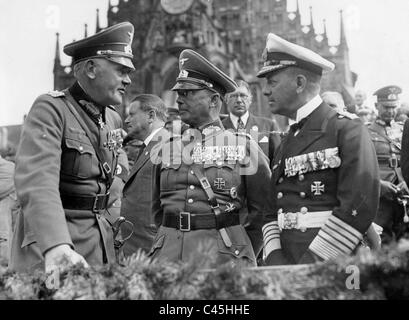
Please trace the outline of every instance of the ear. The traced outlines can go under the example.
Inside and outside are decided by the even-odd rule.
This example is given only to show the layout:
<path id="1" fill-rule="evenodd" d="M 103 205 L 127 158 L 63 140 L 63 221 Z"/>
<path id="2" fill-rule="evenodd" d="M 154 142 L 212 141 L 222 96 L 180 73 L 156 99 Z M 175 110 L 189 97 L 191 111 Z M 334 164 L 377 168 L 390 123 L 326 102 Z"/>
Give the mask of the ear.
<path id="1" fill-rule="evenodd" d="M 307 79 L 304 75 L 300 74 L 299 73 L 296 77 L 296 90 L 297 94 L 299 94 L 303 92 L 306 87 L 307 83 Z"/>
<path id="2" fill-rule="evenodd" d="M 153 110 L 151 110 L 147 112 L 147 114 L 148 122 L 151 123 L 156 119 L 156 112 Z"/>
<path id="3" fill-rule="evenodd" d="M 219 94 L 215 93 L 213 94 L 212 94 L 211 98 L 210 107 L 215 108 L 217 107 L 220 97 Z"/>
<path id="4" fill-rule="evenodd" d="M 85 74 L 86 74 L 88 78 L 93 79 L 97 78 L 96 77 L 96 73 L 97 65 L 95 61 L 91 59 L 89 60 L 87 60 L 84 67 L 85 69 Z"/>

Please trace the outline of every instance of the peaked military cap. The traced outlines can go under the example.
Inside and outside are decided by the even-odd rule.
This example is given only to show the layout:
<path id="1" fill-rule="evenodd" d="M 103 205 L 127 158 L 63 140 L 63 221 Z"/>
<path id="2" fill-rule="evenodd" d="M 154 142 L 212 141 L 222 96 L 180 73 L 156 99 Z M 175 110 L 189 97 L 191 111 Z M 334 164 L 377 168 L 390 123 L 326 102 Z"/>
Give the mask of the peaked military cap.
<path id="1" fill-rule="evenodd" d="M 205 58 L 193 50 L 187 49 L 181 52 L 179 59 L 179 66 L 180 72 L 178 78 L 176 79 L 177 83 L 171 90 L 192 90 L 207 89 L 218 92 L 222 95 L 236 90 L 237 84 L 227 75 Z"/>
<path id="2" fill-rule="evenodd" d="M 91 58 L 104 58 L 113 62 L 123 65 L 132 69 L 135 69 L 132 61 L 133 56 L 131 47 L 134 33 L 134 26 L 128 22 L 123 22 L 110 27 L 96 34 L 81 40 L 68 44 L 64 48 L 64 52 L 69 56 L 73 57 L 73 64 Z"/>
<path id="3" fill-rule="evenodd" d="M 334 70 L 335 66 L 333 63 L 325 59 L 316 53 L 306 48 L 287 41 L 272 33 L 269 33 L 267 37 L 266 46 L 263 53 L 264 64 L 260 71 L 258 72 L 257 77 L 261 78 L 266 76 L 268 73 L 277 71 L 292 66 L 308 70 L 322 76 L 323 70 L 328 71 Z"/>
<path id="4" fill-rule="evenodd" d="M 377 101 L 380 102 L 385 105 L 397 105 L 399 101 L 399 97 L 398 95 L 403 91 L 400 87 L 393 85 L 389 86 L 387 86 L 380 89 L 375 92 L 374 95 L 377 96 Z"/>

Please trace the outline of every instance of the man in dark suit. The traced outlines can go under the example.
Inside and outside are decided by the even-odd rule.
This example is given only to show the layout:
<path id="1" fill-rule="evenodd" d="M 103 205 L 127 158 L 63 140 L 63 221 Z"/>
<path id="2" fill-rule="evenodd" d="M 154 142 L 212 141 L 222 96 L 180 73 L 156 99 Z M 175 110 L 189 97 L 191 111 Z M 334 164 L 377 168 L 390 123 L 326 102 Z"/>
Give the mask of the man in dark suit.
<path id="1" fill-rule="evenodd" d="M 246 81 L 239 80 L 237 83 L 238 87 L 234 92 L 227 94 L 225 99 L 229 113 L 229 116 L 222 121 L 222 123 L 225 129 L 232 129 L 236 131 L 240 130 L 244 130 L 252 135 L 252 137 L 256 140 L 263 151 L 269 158 L 271 162 L 274 155 L 274 151 L 280 143 L 280 138 L 278 134 L 278 125 L 272 120 L 267 118 L 255 116 L 248 111 L 252 102 L 252 94 L 249 86 Z"/>
<path id="2" fill-rule="evenodd" d="M 333 70 L 334 65 L 314 52 L 289 42 L 271 33 L 268 35 L 266 49 L 263 55 L 265 62 L 257 77 L 266 77 L 266 84 L 262 92 L 267 96 L 272 113 L 288 116 L 293 123 L 289 133 L 283 140 L 275 156 L 272 170 L 273 200 L 274 198 L 273 212 L 278 214 L 278 223 L 282 249 L 288 263 L 299 264 L 331 259 L 339 255 L 352 253 L 360 243 L 374 218 L 378 206 L 379 192 L 379 169 L 374 148 L 370 140 L 369 133 L 360 120 L 347 113 L 337 111 L 324 103 L 319 95 L 322 72 Z"/>
<path id="3" fill-rule="evenodd" d="M 150 157 L 152 148 L 158 141 L 158 137 L 165 129 L 163 128 L 166 120 L 166 107 L 162 99 L 154 95 L 148 94 L 142 94 L 135 97 L 130 106 L 129 115 L 125 120 L 128 130 L 128 135 L 143 142 L 138 155 L 131 170 L 123 190 L 123 196 L 121 210 L 121 215 L 133 224 L 133 230 L 131 230 L 130 224 L 125 224 L 122 228 L 122 235 L 125 237 L 133 231 L 133 234 L 125 243 L 123 247 L 124 256 L 128 256 L 134 253 L 139 249 L 149 251 L 156 233 L 156 229 L 151 212 L 151 196 L 152 168 L 153 164 Z"/>

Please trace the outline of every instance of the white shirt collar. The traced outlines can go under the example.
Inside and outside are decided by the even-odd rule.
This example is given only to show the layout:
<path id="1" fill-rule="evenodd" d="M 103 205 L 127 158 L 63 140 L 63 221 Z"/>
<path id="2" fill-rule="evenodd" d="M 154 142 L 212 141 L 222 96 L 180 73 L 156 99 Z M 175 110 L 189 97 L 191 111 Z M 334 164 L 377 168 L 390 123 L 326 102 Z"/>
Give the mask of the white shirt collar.
<path id="1" fill-rule="evenodd" d="M 298 122 L 310 115 L 315 109 L 319 107 L 323 101 L 321 97 L 318 95 L 311 100 L 299 109 L 297 110 L 296 117 L 296 122 Z"/>
<path id="2" fill-rule="evenodd" d="M 158 128 L 152 131 L 151 133 L 144 141 L 145 146 L 147 146 L 153 138 L 157 132 L 161 130 L 163 128 L 161 127 L 159 128 Z"/>
<path id="3" fill-rule="evenodd" d="M 237 125 L 239 117 L 231 113 L 230 114 L 230 118 L 232 122 L 234 127 L 237 129 Z M 244 125 L 245 127 L 246 125 L 249 117 L 249 113 L 247 110 L 245 114 L 244 114 L 240 117 Z"/>

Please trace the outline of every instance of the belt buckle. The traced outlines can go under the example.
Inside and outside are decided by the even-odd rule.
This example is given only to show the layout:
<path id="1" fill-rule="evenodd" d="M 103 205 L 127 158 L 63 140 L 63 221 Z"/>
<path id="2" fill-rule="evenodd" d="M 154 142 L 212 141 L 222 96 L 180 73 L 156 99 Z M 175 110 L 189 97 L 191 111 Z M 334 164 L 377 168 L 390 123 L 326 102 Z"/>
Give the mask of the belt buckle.
<path id="1" fill-rule="evenodd" d="M 183 232 L 187 232 L 191 231 L 191 225 L 190 212 L 180 212 L 179 215 L 179 230 Z"/>
<path id="2" fill-rule="evenodd" d="M 102 210 L 106 209 L 109 197 L 109 192 L 106 194 L 97 194 L 95 197 L 92 211 L 96 213 L 97 213 L 101 210 Z M 103 200 L 100 200 L 101 199 Z"/>
<path id="3" fill-rule="evenodd" d="M 396 157 L 393 157 L 389 158 L 389 166 L 392 168 L 397 168 L 398 166 L 398 159 Z"/>
<path id="4" fill-rule="evenodd" d="M 298 227 L 298 213 L 286 212 L 288 213 L 284 213 L 283 224 L 283 229 L 287 229 L 288 230 L 293 229 L 297 229 Z"/>

